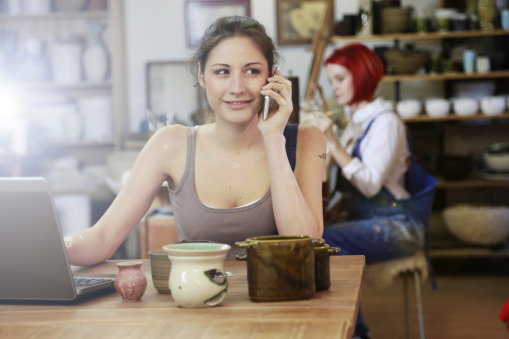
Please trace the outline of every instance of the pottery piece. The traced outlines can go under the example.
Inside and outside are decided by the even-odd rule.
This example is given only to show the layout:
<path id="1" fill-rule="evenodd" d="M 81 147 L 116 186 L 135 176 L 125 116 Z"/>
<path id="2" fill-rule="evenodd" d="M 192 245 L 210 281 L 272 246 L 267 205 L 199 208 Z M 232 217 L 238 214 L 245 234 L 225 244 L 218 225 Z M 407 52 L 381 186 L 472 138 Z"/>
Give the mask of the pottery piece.
<path id="1" fill-rule="evenodd" d="M 250 238 L 243 242 L 237 242 L 235 247 L 247 249 L 247 254 L 236 256 L 237 260 L 247 261 L 247 269 L 249 292 L 249 296 L 252 301 L 278 301 L 303 299 L 313 297 L 315 292 L 314 249 L 316 242 L 324 243 L 324 239 L 319 239 L 308 236 L 263 236 Z"/>
<path id="2" fill-rule="evenodd" d="M 491 154 L 487 152 L 483 153 L 484 160 L 489 169 L 494 172 L 505 173 L 509 173 L 509 153 L 507 154 Z"/>
<path id="3" fill-rule="evenodd" d="M 202 308 L 215 306 L 222 302 L 226 295 L 228 286 L 226 275 L 223 266 L 224 260 L 231 247 L 227 244 L 209 243 L 181 243 L 162 246 L 171 261 L 171 270 L 169 278 L 169 286 L 174 300 L 177 306 L 185 308 Z M 222 273 L 222 278 L 215 278 L 216 272 Z"/>
<path id="4" fill-rule="evenodd" d="M 406 50 L 395 48 L 389 48 L 384 51 L 384 57 L 386 61 L 388 66 L 397 74 L 411 74 L 417 71 L 426 64 L 430 56 L 429 51 L 423 50 Z"/>
<path id="5" fill-rule="evenodd" d="M 52 51 L 51 58 L 53 77 L 53 82 L 60 84 L 75 84 L 81 82 L 82 78 L 82 37 L 78 35 L 66 33 L 61 33 L 56 36 L 56 42 L 53 46 Z"/>
<path id="6" fill-rule="evenodd" d="M 464 116 L 473 115 L 477 113 L 478 109 L 478 100 L 474 98 L 457 98 L 459 99 L 455 99 L 453 103 L 453 107 L 455 114 Z"/>
<path id="7" fill-rule="evenodd" d="M 142 261 L 132 261 L 130 262 L 121 262 L 116 264 L 119 269 L 119 272 L 115 279 L 114 286 L 116 290 L 122 297 L 124 302 L 131 302 L 138 301 L 142 298 L 147 286 L 147 280 L 141 269 Z"/>
<path id="8" fill-rule="evenodd" d="M 429 99 L 425 101 L 425 108 L 426 114 L 433 117 L 437 117 L 444 116 L 448 114 L 450 110 L 450 103 L 449 101 L 445 99 L 441 99 L 437 98 L 438 99 Z"/>
<path id="9" fill-rule="evenodd" d="M 55 6 L 58 11 L 67 12 L 83 11 L 88 5 L 89 0 L 55 0 Z"/>
<path id="10" fill-rule="evenodd" d="M 148 252 L 150 260 L 152 280 L 153 280 L 153 284 L 157 291 L 162 294 L 170 294 L 171 292 L 169 285 L 169 277 L 171 269 L 171 263 L 167 253 L 165 250 L 154 250 Z"/>
<path id="11" fill-rule="evenodd" d="M 323 243 L 323 244 L 317 242 L 315 245 L 314 255 L 315 257 L 315 285 L 316 291 L 320 291 L 329 289 L 331 285 L 330 276 L 330 256 L 338 253 L 342 250 L 338 247 L 332 248 L 327 244 Z"/>
<path id="12" fill-rule="evenodd" d="M 478 3 L 479 25 L 482 30 L 491 30 L 495 28 L 494 24 L 494 20 L 498 11 L 495 0 L 479 0 Z"/>
<path id="13" fill-rule="evenodd" d="M 503 113 L 506 107 L 506 101 L 505 97 L 500 96 L 498 97 L 485 97 L 481 99 L 481 111 L 486 115 L 499 115 Z"/>
<path id="14" fill-rule="evenodd" d="M 83 53 L 83 68 L 85 80 L 92 82 L 99 82 L 104 80 L 107 78 L 109 70 L 109 57 L 105 46 L 101 39 L 101 35 L 105 27 L 105 24 L 97 20 L 91 20 L 88 22 L 89 30 L 89 35 L 88 44 Z"/>
<path id="15" fill-rule="evenodd" d="M 418 100 L 413 99 L 409 99 L 407 100 L 403 100 L 397 103 L 396 108 L 397 112 L 401 117 L 405 118 L 409 118 L 417 116 L 421 111 L 421 102 Z"/>
<path id="16" fill-rule="evenodd" d="M 490 145 L 490 147 L 483 153 L 485 163 L 491 171 L 495 172 L 508 173 L 509 171 L 509 143 L 495 143 Z"/>

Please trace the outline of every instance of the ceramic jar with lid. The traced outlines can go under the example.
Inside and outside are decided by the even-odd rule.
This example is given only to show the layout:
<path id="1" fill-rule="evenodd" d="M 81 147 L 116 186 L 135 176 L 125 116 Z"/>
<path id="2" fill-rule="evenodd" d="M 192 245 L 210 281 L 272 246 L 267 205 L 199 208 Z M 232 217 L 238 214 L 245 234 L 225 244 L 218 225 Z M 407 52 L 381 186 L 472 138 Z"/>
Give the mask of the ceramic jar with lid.
<path id="1" fill-rule="evenodd" d="M 331 286 L 330 275 L 330 256 L 338 253 L 342 250 L 336 247 L 332 249 L 328 244 L 317 242 L 315 244 L 315 281 L 316 291 L 327 290 Z"/>
<path id="2" fill-rule="evenodd" d="M 249 296 L 252 301 L 278 301 L 303 299 L 313 297 L 315 292 L 315 274 L 314 270 L 315 262 L 315 243 L 325 241 L 309 236 L 265 236 L 249 238 L 245 241 L 236 243 L 235 247 L 247 249 L 247 254 L 236 256 L 237 260 L 247 261 L 247 270 L 249 290 Z"/>

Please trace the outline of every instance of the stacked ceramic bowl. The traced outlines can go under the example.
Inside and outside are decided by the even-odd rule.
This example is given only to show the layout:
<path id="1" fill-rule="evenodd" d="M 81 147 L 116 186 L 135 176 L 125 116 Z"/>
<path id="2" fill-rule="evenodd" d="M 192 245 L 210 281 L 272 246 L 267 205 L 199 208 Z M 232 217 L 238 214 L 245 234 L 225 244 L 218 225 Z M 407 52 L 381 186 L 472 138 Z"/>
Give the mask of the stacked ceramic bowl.
<path id="1" fill-rule="evenodd" d="M 420 68 L 425 65 L 429 58 L 429 52 L 421 50 L 412 50 L 392 49 L 388 49 L 384 51 L 384 56 L 387 63 L 395 73 L 400 74 L 411 74 L 415 72 Z"/>
<path id="2" fill-rule="evenodd" d="M 506 107 L 506 98 L 501 96 L 495 96 L 491 97 L 485 97 L 481 99 L 480 104 L 482 113 L 489 116 L 493 116 L 502 114 L 505 111 Z"/>
<path id="3" fill-rule="evenodd" d="M 396 110 L 399 115 L 404 118 L 411 118 L 416 116 L 420 113 L 422 109 L 422 105 L 420 101 L 415 99 L 410 99 L 406 100 L 403 100 L 398 102 L 396 106 Z"/>
<path id="4" fill-rule="evenodd" d="M 505 142 L 501 143 L 497 143 L 491 144 L 489 148 L 484 152 L 483 157 L 484 155 L 484 160 L 490 171 L 498 173 L 509 173 L 509 143 Z"/>
<path id="5" fill-rule="evenodd" d="M 442 117 L 448 115 L 450 110 L 450 104 L 449 100 L 440 98 L 430 98 L 425 100 L 425 110 L 427 115 L 433 117 Z"/>
<path id="6" fill-rule="evenodd" d="M 412 9 L 413 8 L 408 7 L 406 8 L 392 7 L 382 9 L 382 26 L 385 33 L 400 33 L 408 31 Z"/>
<path id="7" fill-rule="evenodd" d="M 468 116 L 477 114 L 479 108 L 479 104 L 477 99 L 473 98 L 464 97 L 462 98 L 457 98 L 453 100 L 453 109 L 455 114 L 457 115 L 464 116 Z"/>

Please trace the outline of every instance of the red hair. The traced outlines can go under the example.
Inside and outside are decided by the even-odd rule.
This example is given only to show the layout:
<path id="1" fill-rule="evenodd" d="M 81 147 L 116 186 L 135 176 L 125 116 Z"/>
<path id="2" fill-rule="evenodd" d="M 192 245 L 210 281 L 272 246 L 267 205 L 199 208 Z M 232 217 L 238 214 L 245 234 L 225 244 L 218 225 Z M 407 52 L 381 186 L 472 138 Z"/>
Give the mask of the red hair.
<path id="1" fill-rule="evenodd" d="M 384 75 L 384 66 L 378 55 L 364 45 L 357 43 L 353 43 L 337 49 L 325 60 L 324 65 L 331 64 L 336 64 L 344 67 L 352 73 L 352 80 L 354 88 L 354 95 L 349 105 L 356 104 L 365 101 L 371 101 L 378 84 Z"/>

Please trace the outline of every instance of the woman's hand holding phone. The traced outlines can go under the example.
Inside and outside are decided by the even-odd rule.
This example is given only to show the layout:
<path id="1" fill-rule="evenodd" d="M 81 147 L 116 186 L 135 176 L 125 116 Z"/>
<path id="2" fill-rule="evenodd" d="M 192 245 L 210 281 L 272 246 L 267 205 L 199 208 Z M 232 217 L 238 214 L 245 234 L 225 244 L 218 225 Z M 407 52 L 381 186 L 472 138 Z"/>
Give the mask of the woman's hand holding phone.
<path id="1" fill-rule="evenodd" d="M 281 134 L 283 131 L 290 115 L 293 110 L 292 97 L 292 85 L 290 81 L 284 78 L 281 72 L 276 69 L 275 75 L 269 78 L 268 79 L 268 84 L 262 87 L 261 94 L 274 100 L 277 104 L 272 107 L 269 107 L 268 114 L 265 120 L 263 112 L 259 119 L 258 126 L 263 135 L 274 133 Z M 264 106 L 270 106 L 265 98 Z"/>

